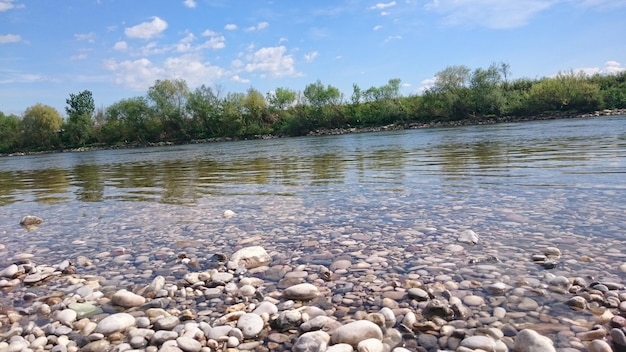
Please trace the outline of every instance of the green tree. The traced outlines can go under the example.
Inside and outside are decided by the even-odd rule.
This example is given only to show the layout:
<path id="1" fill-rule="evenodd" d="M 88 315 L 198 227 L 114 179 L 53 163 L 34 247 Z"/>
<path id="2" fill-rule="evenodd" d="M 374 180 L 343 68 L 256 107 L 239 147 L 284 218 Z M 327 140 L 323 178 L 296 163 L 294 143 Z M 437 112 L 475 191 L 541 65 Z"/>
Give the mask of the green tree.
<path id="1" fill-rule="evenodd" d="M 189 90 L 186 82 L 182 79 L 177 79 L 173 80 L 157 80 L 153 86 L 148 89 L 148 99 L 153 103 L 152 107 L 155 113 L 161 120 L 165 134 L 165 138 L 172 140 L 184 140 L 188 137 L 186 129 L 187 125 L 186 113 L 187 99 L 189 95 Z"/>
<path id="2" fill-rule="evenodd" d="M 20 146 L 20 119 L 15 115 L 6 115 L 0 111 L 0 153 L 5 153 L 10 152 L 17 151 Z"/>
<path id="3" fill-rule="evenodd" d="M 274 122 L 272 115 L 269 114 L 267 103 L 262 93 L 253 88 L 249 88 L 243 98 L 242 103 L 244 110 L 244 120 L 245 134 L 249 135 L 266 134 L 270 132 L 267 126 Z"/>
<path id="4" fill-rule="evenodd" d="M 124 99 L 113 104 L 106 109 L 106 122 L 104 128 L 111 139 L 117 142 L 135 142 L 139 143 L 154 142 L 158 141 L 162 131 L 160 119 L 155 116 L 146 99 L 142 97 L 134 97 L 136 98 Z"/>
<path id="5" fill-rule="evenodd" d="M 471 90 L 473 109 L 472 113 L 479 116 L 490 115 L 500 115 L 505 109 L 505 103 L 504 92 L 502 88 L 502 78 L 501 73 L 503 69 L 501 64 L 492 64 L 486 69 L 479 68 L 474 70 L 471 76 L 469 86 Z"/>
<path id="6" fill-rule="evenodd" d="M 435 83 L 424 96 L 424 103 L 426 108 L 430 110 L 429 113 L 433 116 L 440 116 L 446 119 L 460 119 L 468 117 L 471 111 L 470 92 L 468 86 L 471 70 L 467 67 L 462 65 L 460 66 L 450 66 L 437 73 L 435 77 Z"/>
<path id="7" fill-rule="evenodd" d="M 205 138 L 223 135 L 223 130 L 220 121 L 220 107 L 219 88 L 213 89 L 204 85 L 202 85 L 189 94 L 187 101 L 187 111 L 190 114 L 196 128 L 195 134 L 196 138 Z"/>
<path id="8" fill-rule="evenodd" d="M 311 108 L 307 110 L 307 116 L 311 121 L 311 126 L 322 127 L 334 127 L 341 123 L 338 113 L 339 109 L 337 109 L 342 100 L 342 95 L 339 89 L 330 85 L 324 86 L 319 79 L 314 83 L 310 84 L 305 87 L 303 94 Z"/>
<path id="9" fill-rule="evenodd" d="M 40 150 L 49 150 L 58 147 L 59 137 L 63 123 L 63 119 L 57 110 L 52 107 L 38 103 L 26 109 L 21 122 L 22 138 L 26 147 L 31 149 Z"/>
<path id="10" fill-rule="evenodd" d="M 244 122 L 243 118 L 244 110 L 243 102 L 245 98 L 245 95 L 241 93 L 234 93 L 230 92 L 220 102 L 220 123 L 224 130 L 224 135 L 229 136 L 241 136 L 244 132 Z"/>
<path id="11" fill-rule="evenodd" d="M 77 94 L 70 94 L 70 97 L 66 101 L 67 106 L 65 108 L 68 118 L 65 125 L 64 139 L 68 142 L 70 146 L 83 146 L 90 141 L 94 133 L 94 128 L 93 115 L 95 110 L 95 106 L 91 91 L 85 90 Z"/>
<path id="12" fill-rule="evenodd" d="M 571 71 L 566 73 L 559 73 L 555 78 L 546 78 L 531 87 L 528 98 L 528 103 L 531 108 L 531 112 L 540 113 L 562 111 L 570 111 L 585 112 L 597 110 L 602 106 L 602 96 L 600 90 L 599 85 L 590 81 L 583 73 L 575 73 Z"/>
<path id="13" fill-rule="evenodd" d="M 276 88 L 276 90 L 272 92 L 267 92 L 267 100 L 269 103 L 271 108 L 278 110 L 283 110 L 292 105 L 296 99 L 296 92 L 290 89 L 286 88 Z"/>

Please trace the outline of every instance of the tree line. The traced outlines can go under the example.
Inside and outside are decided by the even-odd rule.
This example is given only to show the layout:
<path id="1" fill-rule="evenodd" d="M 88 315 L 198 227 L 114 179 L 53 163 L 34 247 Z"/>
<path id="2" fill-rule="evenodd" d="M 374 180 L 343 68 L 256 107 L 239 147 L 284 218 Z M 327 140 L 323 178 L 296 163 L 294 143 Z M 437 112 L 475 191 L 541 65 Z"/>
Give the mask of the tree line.
<path id="1" fill-rule="evenodd" d="M 120 100 L 105 108 L 96 109 L 92 93 L 87 90 L 69 96 L 66 100 L 66 119 L 53 107 L 38 103 L 27 108 L 21 116 L 0 114 L 0 153 L 26 152 L 97 146 L 143 145 L 166 142 L 178 143 L 215 138 L 244 138 L 262 135 L 297 136 L 321 129 L 377 127 L 391 124 L 426 123 L 509 116 L 523 117 L 541 114 L 582 113 L 605 109 L 626 108 L 626 72 L 606 75 L 588 75 L 572 71 L 559 73 L 554 77 L 510 79 L 510 66 L 505 63 L 495 63 L 486 68 L 471 69 L 466 66 L 449 66 L 436 74 L 434 84 L 422 93 L 405 96 L 400 93 L 401 79 L 394 78 L 381 86 L 364 89 L 354 83 L 352 93 L 348 98 L 336 87 L 317 81 L 308 85 L 301 91 L 280 87 L 265 94 L 252 87 L 245 92 L 223 92 L 219 86 L 211 87 L 203 85 L 192 90 L 183 79 L 157 80 L 145 95 Z"/>

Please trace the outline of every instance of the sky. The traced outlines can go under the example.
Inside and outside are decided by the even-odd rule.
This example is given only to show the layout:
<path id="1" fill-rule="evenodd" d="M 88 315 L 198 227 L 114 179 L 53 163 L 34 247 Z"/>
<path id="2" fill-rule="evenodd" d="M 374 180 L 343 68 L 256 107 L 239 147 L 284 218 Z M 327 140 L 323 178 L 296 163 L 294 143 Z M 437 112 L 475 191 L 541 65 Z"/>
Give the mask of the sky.
<path id="1" fill-rule="evenodd" d="M 431 84 L 437 72 L 454 65 L 464 65 L 472 69 L 487 68 L 490 64 L 502 62 L 510 65 L 511 78 L 540 78 L 571 70 L 606 74 L 626 70 L 626 0 L 402 0 L 378 1 L 208 0 L 0 0 L 0 111 L 20 115 L 30 106 L 40 103 L 55 107 L 63 116 L 68 96 L 91 90 L 97 108 L 104 108 L 123 99 L 144 96 L 156 80 L 184 79 L 192 90 L 203 84 L 220 90 L 222 94 L 247 91 L 251 86 L 264 94 L 280 87 L 302 92 L 307 85 L 318 81 L 336 87 L 349 99 L 355 83 L 362 89 L 384 86 L 390 79 L 400 78 L 403 95 L 418 94 Z"/>

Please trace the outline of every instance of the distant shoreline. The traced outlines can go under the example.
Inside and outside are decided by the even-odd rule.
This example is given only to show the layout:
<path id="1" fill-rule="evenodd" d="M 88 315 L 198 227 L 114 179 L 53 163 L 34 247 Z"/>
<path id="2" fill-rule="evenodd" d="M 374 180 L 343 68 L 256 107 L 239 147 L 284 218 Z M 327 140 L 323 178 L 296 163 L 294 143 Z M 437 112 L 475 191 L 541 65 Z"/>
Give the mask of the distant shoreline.
<path id="1" fill-rule="evenodd" d="M 306 136 L 341 135 L 346 134 L 376 132 L 399 130 L 437 128 L 498 124 L 561 119 L 568 119 L 626 115 L 626 109 L 612 109 L 579 114 L 564 113 L 517 117 L 513 116 L 493 117 L 480 117 L 451 121 L 415 122 L 400 124 L 393 124 L 381 126 L 358 128 L 319 129 L 309 132 Z M 21 152 L 0 154 L 0 157 L 5 157 L 62 153 L 84 152 L 91 151 L 141 148 L 174 145 L 199 144 L 262 139 L 289 138 L 291 136 L 270 135 L 263 135 L 243 137 L 220 137 L 198 140 L 194 140 L 178 143 L 172 142 L 142 143 L 108 146 L 95 146 L 57 150 L 30 152 Z"/>

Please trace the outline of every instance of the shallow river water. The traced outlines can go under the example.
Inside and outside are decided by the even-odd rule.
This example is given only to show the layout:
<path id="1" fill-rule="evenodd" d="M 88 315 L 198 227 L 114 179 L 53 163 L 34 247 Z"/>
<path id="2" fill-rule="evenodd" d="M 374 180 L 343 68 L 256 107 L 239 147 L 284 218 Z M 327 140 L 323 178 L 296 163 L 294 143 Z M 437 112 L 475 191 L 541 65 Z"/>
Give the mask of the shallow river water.
<path id="1" fill-rule="evenodd" d="M 134 288 L 150 282 L 156 275 L 182 277 L 185 271 L 176 264 L 179 253 L 205 261 L 215 253 L 229 254 L 246 245 L 261 245 L 272 255 L 272 266 L 330 266 L 336 258 L 349 258 L 355 270 L 341 271 L 336 280 L 326 284 L 334 303 L 367 307 L 392 283 L 418 279 L 429 286 L 438 284 L 458 295 L 480 295 L 487 301 L 486 312 L 499 305 L 514 313 L 510 319 L 519 324 L 556 324 L 583 325 L 593 313 L 573 311 L 563 304 L 569 295 L 548 290 L 546 273 L 587 280 L 626 283 L 626 116 L 617 116 L 433 129 L 216 143 L 192 145 L 23 156 L 0 159 L 0 270 L 10 264 L 17 254 L 31 253 L 33 262 L 51 265 L 85 256 L 93 265 L 77 268 L 79 274 L 102 276 L 110 286 Z M 483 288 L 494 282 L 525 288 L 536 305 L 524 305 L 524 296 L 501 300 Z M 546 247 L 557 247 L 563 254 L 549 270 L 532 261 L 532 254 L 543 254 Z M 344 282 L 360 282 L 369 300 L 358 294 L 340 298 L 335 290 Z M 23 215 L 37 215 L 46 221 L 30 233 L 18 225 Z M 458 234 L 469 229 L 480 236 L 477 245 L 458 243 Z M 233 210 L 237 215 L 224 218 L 224 210 Z M 557 346 L 569 346 L 565 340 L 554 339 Z M 544 328 L 545 334 L 555 334 L 561 330 Z M 10 294 L 0 298 L 6 304 Z"/>

